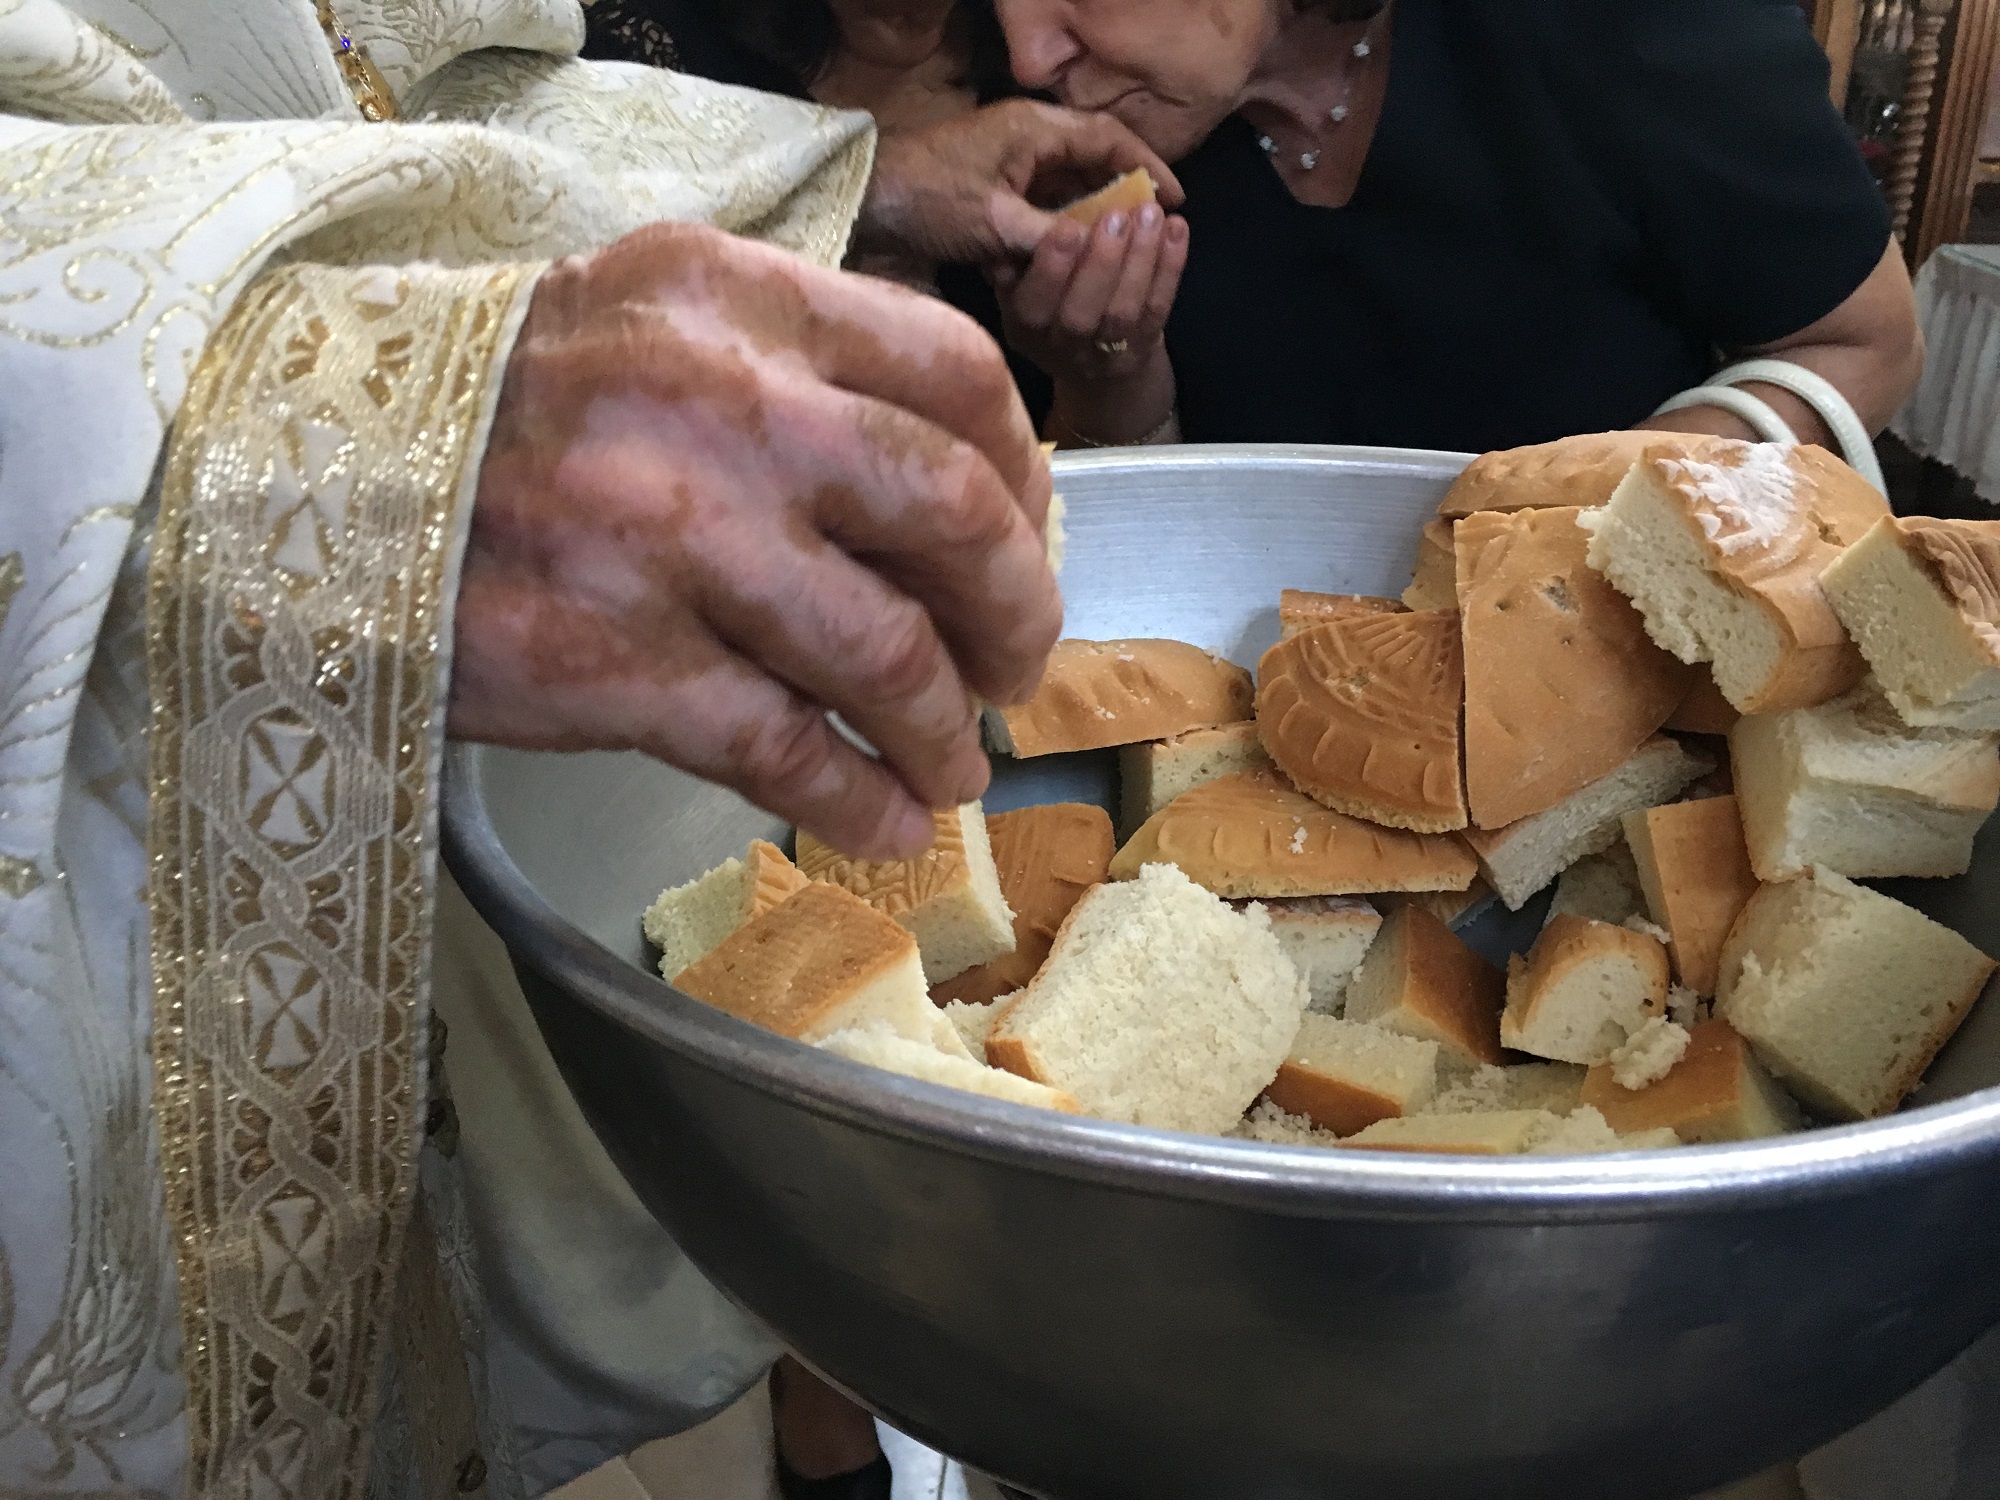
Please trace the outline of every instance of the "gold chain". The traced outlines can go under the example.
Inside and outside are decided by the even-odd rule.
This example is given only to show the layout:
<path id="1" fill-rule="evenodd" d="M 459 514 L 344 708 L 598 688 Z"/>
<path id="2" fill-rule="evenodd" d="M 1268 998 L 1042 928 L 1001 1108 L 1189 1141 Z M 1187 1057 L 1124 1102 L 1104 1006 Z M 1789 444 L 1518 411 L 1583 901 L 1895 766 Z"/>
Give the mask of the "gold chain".
<path id="1" fill-rule="evenodd" d="M 355 41 L 335 13 L 331 0 L 315 0 L 318 21 L 335 56 L 336 63 L 363 117 L 373 123 L 396 119 L 399 111 L 394 96 L 382 74 L 372 61 L 365 45 Z"/>

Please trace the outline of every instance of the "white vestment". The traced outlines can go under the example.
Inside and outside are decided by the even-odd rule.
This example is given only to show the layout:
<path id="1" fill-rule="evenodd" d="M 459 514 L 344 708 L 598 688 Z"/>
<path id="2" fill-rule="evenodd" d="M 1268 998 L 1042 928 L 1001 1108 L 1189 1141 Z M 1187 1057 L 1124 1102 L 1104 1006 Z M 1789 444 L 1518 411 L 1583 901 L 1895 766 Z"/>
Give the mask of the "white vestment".
<path id="1" fill-rule="evenodd" d="M 457 556 L 500 373 L 541 265 L 660 218 L 704 221 L 837 264 L 872 164 L 867 119 L 631 67 L 575 62 L 583 15 L 571 0 L 0 0 L 0 1494 L 358 1495 L 384 1390 L 384 1444 L 415 1463 L 376 1465 L 377 1491 L 532 1493 L 635 1441 L 693 1422 L 738 1394 L 771 1354 L 763 1333 L 709 1289 L 646 1218 L 583 1127 L 513 994 L 484 1007 L 476 968 L 456 984 L 468 1058 L 457 1158 L 418 1149 L 437 1112 L 427 981 L 436 890 L 435 801 Z M 496 1235 L 491 1311 L 471 1286 L 469 1244 Z M 443 1451 L 435 1432 L 469 1430 L 475 1405 L 487 1414 L 478 1452 Z M 453 1312 L 467 1346 L 457 1375 L 432 1356 Z M 546 1275 L 552 1243 L 597 1278 Z M 557 1177 L 569 1198 L 559 1218 L 537 1196 Z"/>

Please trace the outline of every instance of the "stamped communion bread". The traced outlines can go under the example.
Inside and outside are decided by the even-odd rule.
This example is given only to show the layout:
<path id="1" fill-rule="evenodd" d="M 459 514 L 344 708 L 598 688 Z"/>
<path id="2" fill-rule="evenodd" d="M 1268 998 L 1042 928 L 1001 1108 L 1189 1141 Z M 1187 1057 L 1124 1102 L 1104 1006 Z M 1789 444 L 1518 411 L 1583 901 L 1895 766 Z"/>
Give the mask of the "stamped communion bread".
<path id="1" fill-rule="evenodd" d="M 1252 680 L 1245 670 L 1182 641 L 1136 639 L 1104 641 L 1064 640 L 1055 647 L 1039 690 L 1026 706 L 985 710 L 982 719 L 989 749 L 1021 758 L 1129 744 L 1251 719 L 1253 706 Z"/>
<path id="2" fill-rule="evenodd" d="M 1738 799 L 1733 796 L 1678 803 L 1628 814 L 1622 822 L 1650 920 L 1668 933 L 1668 949 L 1678 981 L 1701 996 L 1714 995 L 1721 952 L 1732 926 L 1759 884 L 1749 860 Z"/>
<path id="3" fill-rule="evenodd" d="M 1347 989 L 1345 1018 L 1438 1044 L 1449 1057 L 1473 1066 L 1498 1064 L 1503 1060 L 1499 1022 L 1504 996 L 1504 979 L 1501 972 L 1474 953 L 1432 913 L 1416 908 L 1402 908 L 1389 917 Z"/>
<path id="4" fill-rule="evenodd" d="M 642 917 L 642 929 L 647 940 L 660 949 L 659 972 L 669 980 L 710 952 L 740 926 L 786 899 L 806 884 L 807 879 L 778 848 L 764 840 L 754 840 L 742 858 L 733 857 L 691 883 L 664 891 Z"/>
<path id="5" fill-rule="evenodd" d="M 1413 580 L 1400 597 L 1410 611 L 1425 611 L 1457 608 L 1456 571 L 1453 523 L 1448 520 L 1435 520 L 1426 523 L 1421 531 Z"/>
<path id="6" fill-rule="evenodd" d="M 1342 620 L 1402 612 L 1408 607 L 1399 600 L 1375 596 L 1320 593 L 1287 588 L 1281 592 L 1278 610 L 1281 639 L 1287 639 L 1310 627 Z"/>
<path id="7" fill-rule="evenodd" d="M 1539 445 L 1489 453 L 1475 459 L 1452 485 L 1439 507 L 1439 516 L 1448 520 L 1480 512 L 1509 513 L 1527 509 L 1602 506 L 1643 453 L 1663 440 L 1660 433 L 1624 431 L 1574 436 Z"/>
<path id="8" fill-rule="evenodd" d="M 1654 640 L 1685 662 L 1710 662 L 1716 685 L 1732 705 L 1746 714 L 1813 706 L 1848 691 L 1859 682 L 1865 665 L 1820 585 L 1820 576 L 1839 554 L 1888 513 L 1887 501 L 1845 464 L 1819 448 L 1699 439 L 1661 443 L 1638 462 L 1602 509 L 1584 513 L 1591 535 L 1587 559 L 1637 606 Z"/>
<path id="9" fill-rule="evenodd" d="M 1272 762 L 1263 747 L 1254 720 L 1180 734 L 1171 738 L 1123 747 L 1119 753 L 1121 833 L 1127 837 L 1152 816 L 1193 787 L 1229 774 L 1268 768 Z"/>

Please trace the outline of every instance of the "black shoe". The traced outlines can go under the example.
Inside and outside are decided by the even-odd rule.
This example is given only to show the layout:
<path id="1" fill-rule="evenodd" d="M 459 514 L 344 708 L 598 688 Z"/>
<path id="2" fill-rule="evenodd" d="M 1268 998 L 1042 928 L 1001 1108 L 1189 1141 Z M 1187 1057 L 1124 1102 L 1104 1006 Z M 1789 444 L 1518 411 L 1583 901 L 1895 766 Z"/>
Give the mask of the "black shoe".
<path id="1" fill-rule="evenodd" d="M 886 1457 L 879 1457 L 861 1469 L 820 1479 L 808 1478 L 793 1471 L 780 1455 L 776 1465 L 779 1491 L 784 1500 L 890 1500 L 892 1485 L 892 1469 Z"/>

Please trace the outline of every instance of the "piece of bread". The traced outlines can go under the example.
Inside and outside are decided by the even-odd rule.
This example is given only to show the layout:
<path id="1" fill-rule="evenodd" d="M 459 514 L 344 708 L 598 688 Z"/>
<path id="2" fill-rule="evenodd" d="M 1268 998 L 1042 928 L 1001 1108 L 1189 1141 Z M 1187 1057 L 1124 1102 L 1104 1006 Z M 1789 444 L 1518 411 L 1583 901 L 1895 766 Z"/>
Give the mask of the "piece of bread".
<path id="1" fill-rule="evenodd" d="M 1456 569 L 1452 523 L 1443 519 L 1425 522 L 1420 534 L 1413 580 L 1400 597 L 1409 610 L 1418 612 L 1456 608 Z"/>
<path id="2" fill-rule="evenodd" d="M 1109 871 L 1113 880 L 1131 879 L 1148 863 L 1172 863 L 1205 888 L 1225 898 L 1240 899 L 1466 889 L 1477 873 L 1476 861 L 1459 838 L 1389 829 L 1333 811 L 1294 790 L 1274 770 L 1229 775 L 1194 788 L 1147 821 L 1115 855 Z"/>
<path id="3" fill-rule="evenodd" d="M 1685 1144 L 1710 1144 L 1780 1135 L 1802 1127 L 1797 1107 L 1757 1061 L 1748 1043 L 1725 1021 L 1709 1020 L 1694 1027 L 1684 1055 L 1662 1079 L 1636 1092 L 1619 1084 L 1609 1064 L 1592 1068 L 1583 1085 L 1582 1100 L 1599 1111 L 1614 1129 L 1627 1134 L 1667 1128 Z"/>
<path id="4" fill-rule="evenodd" d="M 1434 1042 L 1323 1015 L 1308 1014 L 1265 1095 L 1287 1113 L 1304 1116 L 1321 1128 L 1341 1137 L 1354 1134 L 1379 1120 L 1415 1113 L 1435 1095 L 1440 1047 Z"/>
<path id="5" fill-rule="evenodd" d="M 863 1064 L 936 1084 L 1013 1103 L 1078 1114 L 1076 1101 L 1062 1092 L 969 1059 L 948 1055 L 927 1044 L 911 1041 L 880 1021 L 835 1032 L 816 1043 L 821 1049 Z"/>
<path id="6" fill-rule="evenodd" d="M 1060 215 L 1088 227 L 1094 227 L 1103 218 L 1114 212 L 1133 213 L 1158 200 L 1156 184 L 1146 169 L 1137 168 L 1120 176 L 1104 187 L 1059 209 Z"/>
<path id="7" fill-rule="evenodd" d="M 1389 917 L 1347 989 L 1345 1018 L 1438 1043 L 1450 1057 L 1475 1065 L 1499 1063 L 1503 1057 L 1498 1030 L 1505 981 L 1499 971 L 1473 952 L 1435 916 L 1418 908 L 1405 908 Z"/>
<path id="8" fill-rule="evenodd" d="M 1479 512 L 1510 512 L 1538 508 L 1602 506 L 1644 453 L 1664 440 L 1657 432 L 1618 431 L 1579 435 L 1533 446 L 1487 453 L 1474 460 L 1451 486 L 1439 508 L 1439 516 L 1450 520 Z"/>
<path id="9" fill-rule="evenodd" d="M 1609 1061 L 1612 1054 L 1653 1017 L 1665 1012 L 1670 969 L 1664 946 L 1655 939 L 1623 927 L 1566 915 L 1555 918 L 1542 932 L 1527 955 L 1510 959 L 1505 1007 L 1499 1026 L 1504 1046 L 1542 1057 L 1590 1066 Z"/>
<path id="10" fill-rule="evenodd" d="M 1974 837 L 2000 801 L 2000 752 L 1989 738 L 1966 738 L 1951 730 L 1910 728 L 1869 684 L 1853 693 L 1818 708 L 1744 717 L 1730 735 L 1731 760 L 1751 867 L 1766 882 L 1792 878 L 1818 864 L 1850 877 L 1957 876 L 1969 868 Z"/>
<path id="11" fill-rule="evenodd" d="M 1436 1095 L 1426 1112 L 1447 1113 L 1495 1112 L 1519 1110 L 1543 1111 L 1562 1116 L 1579 1106 L 1586 1068 L 1554 1061 L 1478 1067 L 1472 1074 Z"/>
<path id="12" fill-rule="evenodd" d="M 1227 1133 L 1230 1137 L 1289 1147 L 1306 1146 L 1321 1149 L 1337 1149 L 1343 1143 L 1334 1134 L 1318 1127 L 1307 1117 L 1287 1113 L 1266 1097 L 1260 1097 L 1241 1121 Z"/>
<path id="13" fill-rule="evenodd" d="M 1712 672 L 1697 669 L 1694 683 L 1685 697 L 1665 723 L 1664 728 L 1671 732 L 1715 736 L 1726 735 L 1741 715 L 1715 684 Z"/>
<path id="14" fill-rule="evenodd" d="M 1103 1118 L 1170 1129 L 1220 1134 L 1234 1125 L 1275 1075 L 1298 1031 L 1308 1001 L 1306 986 L 1279 945 L 1261 909 L 1238 913 L 1169 866 L 1152 865 L 1131 882 L 1094 888 L 1071 911 L 1040 974 L 1009 1006 L 987 1038 L 987 1062 L 1073 1095 L 1086 1112 Z"/>
<path id="15" fill-rule="evenodd" d="M 1996 965 L 1963 937 L 1911 908 L 1826 870 L 1760 890 L 1747 905 L 1724 947 L 1716 1011 L 1755 1047 L 1761 1060 L 1809 1107 L 1841 1120 L 1877 1117 L 1894 1111 L 1977 1001 Z"/>
<path id="16" fill-rule="evenodd" d="M 1134 640 L 1100 641 L 1064 640 L 1053 649 L 1043 681 L 1030 702 L 1017 708 L 986 708 L 981 719 L 990 751 L 1025 758 L 1168 738 L 1193 730 L 1249 720 L 1253 713 L 1253 688 L 1247 671 L 1194 646 L 1172 640 Z"/>
<path id="17" fill-rule="evenodd" d="M 1554 808 L 1498 830 L 1468 830 L 1463 836 L 1479 860 L 1482 873 L 1509 909 L 1517 910 L 1578 860 L 1610 849 L 1620 837 L 1623 816 L 1632 811 L 1669 802 L 1693 781 L 1710 771 L 1713 765 L 1668 736 L 1656 736 L 1621 767 Z"/>
<path id="18" fill-rule="evenodd" d="M 797 865 L 809 878 L 845 888 L 911 931 L 918 942 L 927 983 L 937 984 L 1014 950 L 1014 915 L 1001 891 L 983 811 L 977 802 L 935 814 L 935 839 L 932 848 L 914 860 L 875 862 L 852 859 L 802 831 L 797 838 Z"/>
<path id="19" fill-rule="evenodd" d="M 1420 907 L 1455 930 L 1468 925 L 1486 912 L 1498 898 L 1482 877 L 1476 877 L 1464 891 L 1414 892 L 1387 892 L 1370 895 L 1370 902 L 1386 917 L 1406 906 Z"/>
<path id="20" fill-rule="evenodd" d="M 1885 499 L 1840 460 L 1818 448 L 1698 439 L 1662 444 L 1636 464 L 1605 507 L 1585 515 L 1592 532 L 1588 560 L 1637 606 L 1654 640 L 1685 662 L 1711 662 L 1715 683 L 1732 705 L 1748 714 L 1811 706 L 1840 695 L 1858 683 L 1865 666 L 1818 582 L 1821 574 L 1840 552 L 1889 512 Z"/>
<path id="21" fill-rule="evenodd" d="M 1640 1090 L 1665 1077 L 1684 1056 L 1691 1042 L 1691 1032 L 1665 1014 L 1651 1018 L 1610 1054 L 1607 1064 L 1616 1083 L 1627 1090 Z"/>
<path id="22" fill-rule="evenodd" d="M 1632 852 L 1622 837 L 1602 853 L 1581 858 L 1559 876 L 1547 919 L 1566 913 L 1619 926 L 1647 911 L 1646 901 Z"/>
<path id="23" fill-rule="evenodd" d="M 641 917 L 644 937 L 661 951 L 659 971 L 668 980 L 706 955 L 743 924 L 780 903 L 806 884 L 807 879 L 777 847 L 763 840 L 753 840 L 742 859 L 733 857 L 692 882 L 664 891 Z"/>
<path id="24" fill-rule="evenodd" d="M 985 822 L 1000 891 L 1012 913 L 1011 950 L 932 987 L 934 1001 L 987 1002 L 1024 987 L 1039 969 L 1063 920 L 1086 890 L 1104 881 L 1115 844 L 1108 815 L 1100 808 L 1089 804 L 1065 803 L 1034 806 L 991 817 Z"/>
<path id="25" fill-rule="evenodd" d="M 1494 1156 L 1523 1154 L 1558 1123 L 1557 1117 L 1539 1109 L 1449 1114 L 1428 1113 L 1383 1119 L 1341 1142 L 1345 1148 L 1383 1151 Z"/>
<path id="26" fill-rule="evenodd" d="M 982 1003 L 972 1003 L 961 1001 L 947 1001 L 941 1007 L 942 1014 L 956 1032 L 969 1054 L 975 1058 L 984 1058 L 987 1038 L 1011 996 Z"/>
<path id="27" fill-rule="evenodd" d="M 1278 609 L 1281 639 L 1287 639 L 1312 626 L 1349 619 L 1404 612 L 1406 606 L 1399 600 L 1374 596 L 1319 593 L 1288 588 L 1282 590 Z"/>
<path id="28" fill-rule="evenodd" d="M 1271 763 L 1252 720 L 1211 729 L 1195 730 L 1169 739 L 1126 746 L 1119 751 L 1121 835 L 1127 838 L 1148 819 L 1193 787 L 1226 775 L 1268 768 Z"/>
<path id="29" fill-rule="evenodd" d="M 1759 883 L 1749 861 L 1737 799 L 1731 796 L 1668 805 L 1629 813 L 1622 822 L 1650 920 L 1668 933 L 1669 952 L 1678 981 L 1701 996 L 1714 996 L 1720 953 L 1733 924 Z"/>
<path id="30" fill-rule="evenodd" d="M 1307 984 L 1312 1010 L 1332 1015 L 1345 996 L 1351 978 L 1362 963 L 1383 923 L 1382 915 L 1367 901 L 1344 896 L 1316 896 L 1300 898 L 1269 898 L 1263 903 L 1270 919 L 1272 932 Z"/>
<path id="31" fill-rule="evenodd" d="M 1338 811 L 1388 826 L 1426 833 L 1448 832 L 1467 826 L 1461 759 L 1461 710 L 1465 688 L 1458 618 L 1448 610 L 1364 617 L 1312 627 L 1271 648 L 1259 663 L 1255 718 L 1265 750 L 1298 789 Z"/>
<path id="32" fill-rule="evenodd" d="M 1820 579 L 1825 593 L 1899 714 L 1912 725 L 1949 727 L 1975 732 L 2000 732 L 2000 523 L 1909 517 L 1882 520 L 1830 564 Z"/>
<path id="33" fill-rule="evenodd" d="M 1634 607 L 1585 561 L 1589 537 L 1576 523 L 1581 512 L 1572 506 L 1469 515 L 1456 526 L 1457 587 L 1464 660 L 1464 755 L 1466 796 L 1473 824 L 1494 829 L 1550 809 L 1625 763 L 1664 723 L 1686 696 L 1693 670 L 1654 644 Z"/>
<path id="34" fill-rule="evenodd" d="M 958 1043 L 943 1038 L 952 1028 L 926 995 L 916 940 L 899 924 L 844 888 L 815 881 L 736 930 L 708 954 L 672 978 L 673 987 L 744 1020 L 799 1041 L 816 1042 L 837 1031 L 881 1023 L 911 1041 L 952 1050 Z"/>

